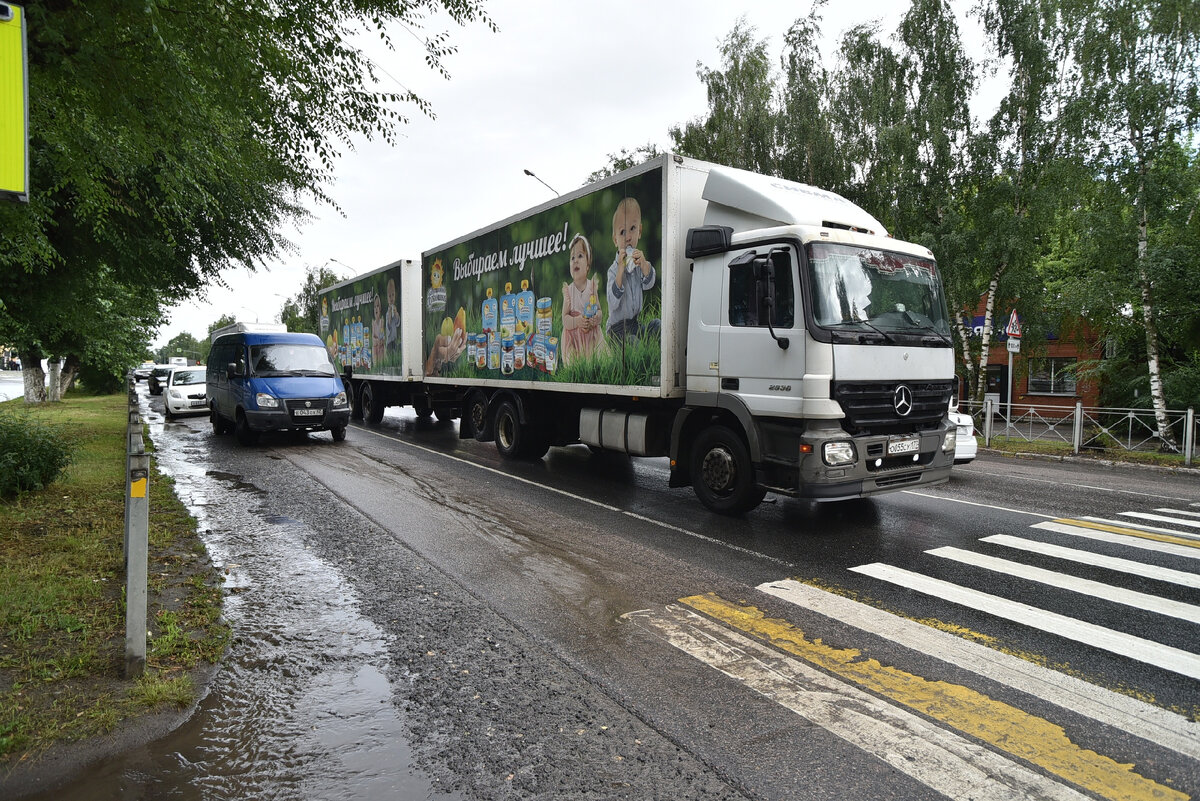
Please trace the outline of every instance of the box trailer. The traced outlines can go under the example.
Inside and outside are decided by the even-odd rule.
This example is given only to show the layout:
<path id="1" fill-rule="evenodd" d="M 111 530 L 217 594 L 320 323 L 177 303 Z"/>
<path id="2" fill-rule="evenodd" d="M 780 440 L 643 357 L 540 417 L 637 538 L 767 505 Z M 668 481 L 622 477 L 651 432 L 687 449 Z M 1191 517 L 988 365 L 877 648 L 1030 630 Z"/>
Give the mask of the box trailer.
<path id="1" fill-rule="evenodd" d="M 421 262 L 399 261 L 322 294 L 322 336 L 344 373 L 357 413 L 378 422 L 386 405 L 412 405 L 419 413 L 461 418 L 460 436 L 493 442 L 506 458 L 541 458 L 551 446 L 583 443 L 594 449 L 670 458 L 670 486 L 692 486 L 703 504 L 720 513 L 739 514 L 755 507 L 767 492 L 816 500 L 846 499 L 946 481 L 953 458 L 955 430 L 946 417 L 955 382 L 950 328 L 939 270 L 929 249 L 892 239 L 873 216 L 836 194 L 797 183 L 668 154 L 422 253 Z"/>

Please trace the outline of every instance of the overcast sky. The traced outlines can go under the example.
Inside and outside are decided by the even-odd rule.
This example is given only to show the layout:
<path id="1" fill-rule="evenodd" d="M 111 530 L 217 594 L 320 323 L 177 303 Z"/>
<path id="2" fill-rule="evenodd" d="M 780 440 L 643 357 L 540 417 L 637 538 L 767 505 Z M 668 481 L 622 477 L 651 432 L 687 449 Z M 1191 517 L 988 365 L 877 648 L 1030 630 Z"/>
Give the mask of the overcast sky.
<path id="1" fill-rule="evenodd" d="M 402 258 L 419 259 L 421 252 L 548 200 L 551 191 L 523 172 L 527 168 L 561 194 L 578 187 L 615 152 L 652 142 L 666 150 L 669 128 L 700 116 L 708 109 L 704 88 L 697 76 L 697 62 L 718 69 L 720 43 L 743 13 L 773 50 L 776 67 L 784 33 L 795 19 L 808 14 L 809 2 L 753 2 L 737 5 L 726 0 L 565 2 L 561 0 L 486 0 L 487 10 L 500 29 L 496 34 L 481 26 L 449 29 L 459 52 L 446 58 L 449 81 L 423 67 L 419 45 L 405 34 L 396 35 L 397 53 L 370 52 L 387 72 L 380 89 L 397 90 L 394 80 L 433 103 L 433 121 L 408 107 L 409 120 L 395 146 L 372 141 L 345 155 L 336 167 L 337 180 L 329 191 L 345 213 L 315 207 L 316 219 L 285 233 L 298 249 L 264 271 L 230 270 L 223 275 L 228 288 L 211 286 L 205 295 L 176 306 L 153 344 L 159 347 L 183 331 L 203 339 L 209 324 L 225 313 L 244 321 L 274 322 L 285 299 L 299 292 L 307 266 L 328 266 L 348 278 Z M 863 21 L 880 19 L 885 35 L 893 33 L 906 4 L 889 0 L 836 1 L 823 11 L 827 55 L 842 31 Z M 964 0 L 951 0 L 963 20 L 965 38 L 979 40 L 973 21 L 963 18 Z M 430 33 L 447 28 L 431 20 Z"/>

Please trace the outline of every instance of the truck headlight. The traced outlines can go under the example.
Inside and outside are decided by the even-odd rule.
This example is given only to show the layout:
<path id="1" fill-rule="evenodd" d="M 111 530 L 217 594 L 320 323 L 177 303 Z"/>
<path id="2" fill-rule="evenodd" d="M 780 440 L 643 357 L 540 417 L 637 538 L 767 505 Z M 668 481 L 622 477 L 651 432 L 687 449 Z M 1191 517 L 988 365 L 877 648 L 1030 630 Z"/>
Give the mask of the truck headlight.
<path id="1" fill-rule="evenodd" d="M 955 429 L 951 429 L 950 431 L 946 432 L 942 446 L 942 450 L 945 452 L 952 452 L 956 449 L 957 434 Z"/>
<path id="2" fill-rule="evenodd" d="M 346 392 L 342 391 L 334 398 L 333 403 L 333 407 L 336 408 L 342 407 L 347 405 L 347 397 Z"/>
<path id="3" fill-rule="evenodd" d="M 824 443 L 822 453 L 823 461 L 830 466 L 843 466 L 855 463 L 855 451 L 852 443 L 848 441 L 834 441 Z"/>
<path id="4" fill-rule="evenodd" d="M 257 393 L 256 398 L 256 403 L 259 408 L 278 408 L 279 404 L 278 400 L 273 396 L 266 393 Z"/>

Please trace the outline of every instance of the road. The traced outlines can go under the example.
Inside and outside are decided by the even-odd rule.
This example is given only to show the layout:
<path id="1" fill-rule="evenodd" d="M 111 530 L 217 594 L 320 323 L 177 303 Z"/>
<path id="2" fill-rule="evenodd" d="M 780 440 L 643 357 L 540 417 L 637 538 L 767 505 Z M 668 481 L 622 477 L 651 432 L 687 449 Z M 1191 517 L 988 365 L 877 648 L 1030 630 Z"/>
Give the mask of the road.
<path id="1" fill-rule="evenodd" d="M 380 426 L 352 428 L 347 440 L 276 438 L 248 451 L 209 433 L 202 418 L 164 425 L 154 431 L 160 452 L 185 443 L 188 455 L 174 464 L 185 492 L 202 499 L 211 536 L 221 527 L 219 492 L 191 474 L 251 488 L 254 500 L 242 513 L 295 527 L 304 555 L 338 567 L 338 597 L 351 597 L 387 656 L 380 666 L 402 735 L 413 747 L 411 772 L 428 776 L 426 790 L 397 797 L 355 778 L 320 781 L 301 759 L 289 769 L 305 773 L 308 797 L 902 799 L 937 798 L 1190 798 L 1200 790 L 1200 481 L 1195 474 L 982 457 L 940 487 L 839 504 L 814 505 L 780 498 L 735 521 L 710 515 L 687 490 L 668 490 L 663 461 L 594 456 L 584 447 L 558 448 L 536 463 L 503 463 L 491 445 L 458 440 L 456 426 L 390 413 Z M 319 615 L 299 601 L 281 614 L 287 629 Z M 141 766 L 124 767 L 123 789 Z"/>

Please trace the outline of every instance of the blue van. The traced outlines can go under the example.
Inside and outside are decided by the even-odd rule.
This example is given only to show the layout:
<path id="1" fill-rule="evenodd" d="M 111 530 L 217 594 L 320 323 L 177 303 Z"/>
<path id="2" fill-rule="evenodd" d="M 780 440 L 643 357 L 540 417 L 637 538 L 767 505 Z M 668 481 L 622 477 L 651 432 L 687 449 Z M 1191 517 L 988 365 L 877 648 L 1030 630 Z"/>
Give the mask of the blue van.
<path id="1" fill-rule="evenodd" d="M 242 445 L 254 444 L 263 431 L 331 431 L 335 442 L 344 440 L 351 412 L 344 386 L 334 367 L 322 342 L 316 335 L 278 331 L 248 331 L 249 324 L 237 324 L 230 333 L 215 332 L 209 355 L 206 377 L 206 389 L 212 427 L 215 434 L 233 431 Z"/>

